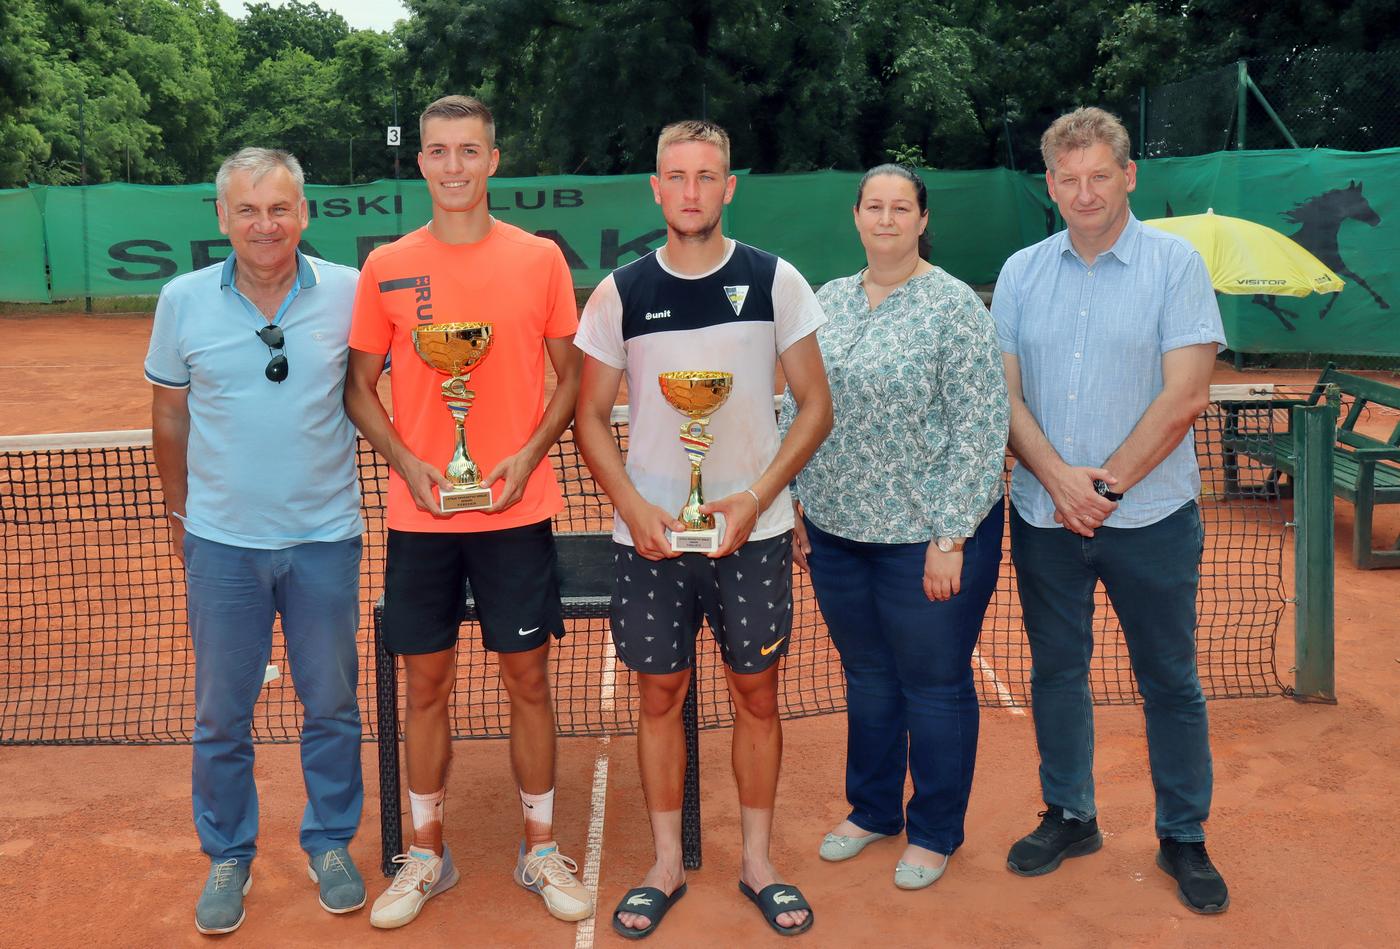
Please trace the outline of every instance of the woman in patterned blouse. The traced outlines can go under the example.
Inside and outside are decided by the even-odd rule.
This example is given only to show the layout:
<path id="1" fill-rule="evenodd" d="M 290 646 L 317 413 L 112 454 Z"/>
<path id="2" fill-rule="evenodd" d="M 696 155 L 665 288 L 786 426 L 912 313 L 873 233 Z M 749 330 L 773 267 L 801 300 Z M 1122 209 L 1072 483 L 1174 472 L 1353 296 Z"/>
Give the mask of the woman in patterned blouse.
<path id="1" fill-rule="evenodd" d="M 809 571 L 816 597 L 842 661 L 849 699 L 846 792 L 851 814 L 823 839 L 819 854 L 830 861 L 847 860 L 875 840 L 906 830 L 908 843 L 894 870 L 895 886 L 921 890 L 938 879 L 964 837 L 963 826 L 975 761 L 979 714 L 970 661 L 997 578 L 1002 554 L 1004 457 L 1010 410 L 993 321 L 974 291 L 924 259 L 927 201 L 923 180 L 908 167 L 882 164 L 861 179 L 853 216 L 869 265 L 853 276 L 825 284 L 818 296 L 830 321 L 818 332 L 835 408 L 834 430 L 797 478 L 798 520 L 793 554 L 800 567 Z M 913 776 L 914 794 L 905 806 L 903 799 L 906 771 Z M 791 396 L 784 402 L 784 421 L 792 416 Z"/>

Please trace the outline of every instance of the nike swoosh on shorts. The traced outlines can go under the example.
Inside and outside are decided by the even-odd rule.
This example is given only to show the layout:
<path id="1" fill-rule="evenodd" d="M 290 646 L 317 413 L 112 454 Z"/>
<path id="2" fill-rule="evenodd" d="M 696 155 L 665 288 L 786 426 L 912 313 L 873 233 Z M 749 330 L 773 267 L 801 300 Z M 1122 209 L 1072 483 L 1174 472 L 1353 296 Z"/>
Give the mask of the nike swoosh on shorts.
<path id="1" fill-rule="evenodd" d="M 518 635 L 523 636 L 529 635 L 534 632 L 539 631 L 537 630 L 541 627 L 537 626 L 528 630 L 522 629 L 518 629 Z"/>

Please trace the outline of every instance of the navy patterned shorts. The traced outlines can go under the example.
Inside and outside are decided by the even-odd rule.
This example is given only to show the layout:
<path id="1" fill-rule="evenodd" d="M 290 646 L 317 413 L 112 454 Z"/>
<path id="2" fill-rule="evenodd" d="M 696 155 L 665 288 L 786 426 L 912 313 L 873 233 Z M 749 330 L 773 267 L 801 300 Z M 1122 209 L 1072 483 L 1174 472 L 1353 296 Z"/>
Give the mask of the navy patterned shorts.
<path id="1" fill-rule="evenodd" d="M 695 552 L 655 562 L 642 557 L 629 545 L 615 544 L 615 587 L 611 608 L 611 627 L 616 653 L 626 666 L 640 673 L 667 674 L 692 667 L 701 619 L 707 620 L 724 662 L 736 673 L 749 674 L 765 671 L 787 653 L 793 621 L 791 531 L 772 538 L 748 542 L 729 556 L 716 560 Z"/>

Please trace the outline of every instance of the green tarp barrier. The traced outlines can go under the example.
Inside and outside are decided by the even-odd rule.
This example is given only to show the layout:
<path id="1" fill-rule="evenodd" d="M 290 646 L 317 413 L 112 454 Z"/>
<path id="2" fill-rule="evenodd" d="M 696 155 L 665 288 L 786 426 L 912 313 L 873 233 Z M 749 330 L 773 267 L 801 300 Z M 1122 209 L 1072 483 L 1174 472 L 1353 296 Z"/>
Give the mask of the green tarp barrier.
<path id="1" fill-rule="evenodd" d="M 1219 295 L 1229 347 L 1240 352 L 1298 352 L 1400 355 L 1400 148 L 1364 153 L 1298 150 L 1224 152 L 1195 157 L 1143 161 L 1131 205 L 1142 219 L 1201 213 L 1207 210 L 1255 221 L 1291 237 L 1333 269 L 1347 284 L 1339 296 L 1315 294 L 1304 298 Z"/>
<path id="2" fill-rule="evenodd" d="M 0 190 L 0 301 L 49 302 L 50 296 L 45 272 L 43 222 L 37 192 L 30 190 Z"/>
<path id="3" fill-rule="evenodd" d="M 859 270 L 866 262 L 851 217 L 860 173 L 831 171 L 806 174 L 741 177 L 727 219 L 727 234 L 778 254 L 792 262 L 815 285 Z M 1007 255 L 1044 235 L 1044 214 L 1023 196 L 1021 182 L 1027 177 L 1004 168 L 978 171 L 922 172 L 928 188 L 932 258 L 939 266 L 969 283 L 993 283 Z M 660 226 L 659 210 L 651 213 Z"/>
<path id="4" fill-rule="evenodd" d="M 1230 348 L 1245 352 L 1316 352 L 1400 355 L 1400 148 L 1366 153 L 1311 151 L 1228 152 L 1191 158 L 1142 161 L 1132 205 L 1141 219 L 1205 211 L 1244 217 L 1291 234 L 1336 270 L 1348 285 L 1324 319 L 1318 317 L 1329 299 L 1221 297 Z M 156 293 L 170 277 L 224 259 L 229 246 L 217 229 L 212 185 L 166 187 L 113 184 L 80 188 L 34 188 L 0 195 L 0 299 L 27 301 Z M 495 216 L 558 241 L 580 287 L 594 286 L 608 271 L 662 244 L 665 229 L 645 175 L 604 177 L 567 176 L 493 180 L 490 199 Z M 796 175 L 741 175 L 734 202 L 726 212 L 726 233 L 788 258 L 814 285 L 857 271 L 865 262 L 850 218 L 858 173 L 831 171 Z M 992 283 L 1007 256 L 1062 226 L 1038 175 L 995 169 L 957 172 L 927 171 L 934 262 L 972 284 Z M 313 221 L 304 236 L 309 253 L 358 266 L 372 248 L 422 224 L 431 214 L 425 186 L 416 180 L 346 187 L 307 186 Z"/>

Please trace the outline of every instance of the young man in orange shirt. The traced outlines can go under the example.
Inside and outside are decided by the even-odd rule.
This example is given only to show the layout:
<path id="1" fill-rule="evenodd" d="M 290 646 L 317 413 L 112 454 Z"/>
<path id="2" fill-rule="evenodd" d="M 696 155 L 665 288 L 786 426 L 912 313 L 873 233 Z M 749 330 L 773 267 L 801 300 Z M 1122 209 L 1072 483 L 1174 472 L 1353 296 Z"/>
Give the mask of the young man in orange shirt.
<path id="1" fill-rule="evenodd" d="M 370 254 L 361 273 L 351 333 L 346 406 L 353 421 L 391 466 L 383 632 L 387 649 L 405 659 L 407 700 L 406 755 L 414 838 L 394 882 L 375 902 L 370 921 L 378 928 L 400 927 L 415 919 L 426 900 L 452 886 L 459 878 L 443 839 L 445 783 L 450 753 L 449 705 L 455 678 L 456 647 L 466 581 L 473 590 L 485 647 L 499 655 L 501 677 L 511 701 L 511 759 L 526 821 L 514 875 L 517 883 L 542 896 L 551 915 L 573 921 L 592 915 L 592 898 L 553 839 L 555 725 L 547 675 L 548 638 L 563 636 L 551 518 L 564 503 L 547 454 L 572 419 L 581 357 L 571 344 L 577 323 L 571 275 L 557 245 L 490 217 L 486 183 L 499 164 L 491 112 L 469 96 L 447 96 L 431 104 L 420 117 L 422 149 L 417 158 L 434 206 L 431 223 Z M 418 326 L 468 320 L 493 324 L 489 355 L 471 372 L 470 385 L 478 396 L 467 423 L 471 452 L 494 496 L 489 508 L 442 515 L 435 492 L 453 487 L 442 473 L 455 444 L 453 420 L 441 397 L 442 376 L 418 357 L 412 331 Z M 375 391 L 388 353 L 391 360 L 392 421 Z M 545 355 L 558 378 L 554 395 L 545 401 Z"/>

